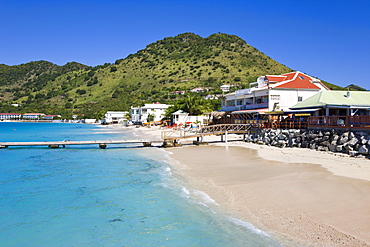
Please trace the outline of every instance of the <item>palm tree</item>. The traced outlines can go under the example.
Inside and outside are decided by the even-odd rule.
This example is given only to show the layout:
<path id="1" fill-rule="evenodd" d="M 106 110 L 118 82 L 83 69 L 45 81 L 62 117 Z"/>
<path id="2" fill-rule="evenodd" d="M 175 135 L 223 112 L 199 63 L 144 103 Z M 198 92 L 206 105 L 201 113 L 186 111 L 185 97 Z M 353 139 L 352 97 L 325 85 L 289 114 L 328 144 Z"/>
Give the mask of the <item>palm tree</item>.
<path id="1" fill-rule="evenodd" d="M 182 99 L 177 102 L 177 108 L 189 113 L 189 115 L 198 115 L 203 114 L 203 113 L 212 111 L 212 106 L 211 102 L 200 97 L 195 95 L 187 95 L 186 97 Z"/>

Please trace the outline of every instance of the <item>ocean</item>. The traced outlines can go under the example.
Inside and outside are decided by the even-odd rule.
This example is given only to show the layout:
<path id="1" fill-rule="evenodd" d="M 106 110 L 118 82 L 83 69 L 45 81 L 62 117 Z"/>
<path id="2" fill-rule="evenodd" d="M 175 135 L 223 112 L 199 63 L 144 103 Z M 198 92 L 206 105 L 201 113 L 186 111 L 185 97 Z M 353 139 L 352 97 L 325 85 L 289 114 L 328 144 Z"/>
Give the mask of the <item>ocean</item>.
<path id="1" fill-rule="evenodd" d="M 25 246 L 174 246 L 283 246 L 279 242 L 247 222 L 242 221 L 225 214 L 212 199 L 203 192 L 190 187 L 186 182 L 174 173 L 168 153 L 165 149 L 132 144 L 108 145 L 107 149 L 101 149 L 96 145 L 79 145 L 56 149 L 45 147 L 11 147 L 0 150 L 0 242 L 2 247 Z M 73 140 L 107 140 L 136 139 L 135 130 L 122 128 L 118 129 L 98 125 L 55 123 L 34 123 L 0 122 L 0 141 L 50 141 Z"/>

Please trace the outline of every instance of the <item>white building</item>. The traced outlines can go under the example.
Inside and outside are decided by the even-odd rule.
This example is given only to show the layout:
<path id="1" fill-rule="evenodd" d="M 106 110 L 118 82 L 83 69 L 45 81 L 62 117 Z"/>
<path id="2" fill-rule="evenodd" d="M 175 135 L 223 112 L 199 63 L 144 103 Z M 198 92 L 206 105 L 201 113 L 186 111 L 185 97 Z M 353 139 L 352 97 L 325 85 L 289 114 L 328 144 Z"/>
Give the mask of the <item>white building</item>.
<path id="1" fill-rule="evenodd" d="M 223 91 L 221 92 L 229 92 L 232 85 L 229 85 L 225 84 L 221 86 L 220 85 L 220 89 Z"/>
<path id="2" fill-rule="evenodd" d="M 104 124 L 110 124 L 119 123 L 127 120 L 127 116 L 129 112 L 125 111 L 120 112 L 118 111 L 107 111 L 107 113 L 105 113 L 103 121 Z"/>
<path id="3" fill-rule="evenodd" d="M 222 101 L 222 111 L 230 111 L 233 113 L 244 113 L 253 112 L 264 113 L 270 111 L 287 111 L 292 106 L 314 95 L 323 90 L 329 90 L 321 81 L 298 71 L 280 75 L 268 75 L 259 77 L 257 82 L 249 84 L 251 87 L 247 89 L 238 90 L 233 93 L 227 94 Z"/>
<path id="4" fill-rule="evenodd" d="M 200 123 L 201 124 L 205 124 L 205 123 L 208 119 L 208 117 L 206 116 L 193 116 L 188 113 L 181 110 L 179 110 L 173 113 L 172 114 L 172 123 L 178 125 L 176 126 L 182 125 L 194 123 L 196 124 Z"/>
<path id="5" fill-rule="evenodd" d="M 166 111 L 167 109 L 170 105 L 158 103 L 148 104 L 146 104 L 142 107 L 131 107 L 130 111 L 131 115 L 131 121 L 134 123 L 144 123 L 148 122 L 148 117 L 149 115 L 154 116 L 154 122 L 158 122 L 162 120 L 165 116 Z"/>
<path id="6" fill-rule="evenodd" d="M 0 113 L 0 120 L 8 120 L 15 119 L 19 119 L 21 118 L 21 114 L 19 113 Z"/>
<path id="7" fill-rule="evenodd" d="M 23 114 L 23 119 L 27 119 L 38 120 L 44 116 L 46 114 L 40 113 L 27 113 Z"/>

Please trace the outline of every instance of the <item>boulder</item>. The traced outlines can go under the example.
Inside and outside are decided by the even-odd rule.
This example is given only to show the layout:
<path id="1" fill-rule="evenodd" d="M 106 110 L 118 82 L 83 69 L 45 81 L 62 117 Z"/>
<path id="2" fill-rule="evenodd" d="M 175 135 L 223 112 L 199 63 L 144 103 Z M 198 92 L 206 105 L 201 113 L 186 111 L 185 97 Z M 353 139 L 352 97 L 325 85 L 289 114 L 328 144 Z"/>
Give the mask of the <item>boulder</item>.
<path id="1" fill-rule="evenodd" d="M 358 151 L 360 154 L 367 155 L 369 154 L 369 149 L 364 145 L 363 145 L 359 147 Z"/>

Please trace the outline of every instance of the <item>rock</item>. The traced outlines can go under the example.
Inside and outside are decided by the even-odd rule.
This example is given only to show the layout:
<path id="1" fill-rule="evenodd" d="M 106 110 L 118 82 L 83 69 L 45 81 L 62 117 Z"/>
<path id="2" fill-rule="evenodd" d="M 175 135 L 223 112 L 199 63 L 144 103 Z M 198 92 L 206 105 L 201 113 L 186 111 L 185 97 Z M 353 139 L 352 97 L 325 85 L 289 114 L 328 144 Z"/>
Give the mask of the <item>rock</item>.
<path id="1" fill-rule="evenodd" d="M 342 136 L 339 140 L 339 144 L 343 144 L 347 142 L 348 142 L 348 137 L 346 136 Z"/>
<path id="2" fill-rule="evenodd" d="M 278 137 L 279 140 L 285 140 L 286 138 L 287 137 L 283 134 L 280 134 Z"/>
<path id="3" fill-rule="evenodd" d="M 278 146 L 282 148 L 286 147 L 286 142 L 284 140 L 280 140 L 279 142 L 278 140 Z"/>
<path id="4" fill-rule="evenodd" d="M 325 141 L 320 144 L 327 147 L 329 147 L 330 143 L 329 141 Z"/>
<path id="5" fill-rule="evenodd" d="M 337 152 L 337 145 L 335 144 L 330 144 L 329 147 L 328 147 L 331 152 Z"/>
<path id="6" fill-rule="evenodd" d="M 355 137 L 355 134 L 352 132 L 350 132 L 348 137 L 350 138 L 348 139 L 351 139 Z"/>
<path id="7" fill-rule="evenodd" d="M 339 152 L 343 152 L 343 145 L 337 145 L 336 147 L 336 151 Z"/>
<path id="8" fill-rule="evenodd" d="M 357 144 L 358 140 L 357 138 L 353 136 L 352 139 L 351 138 L 348 142 L 348 146 L 349 145 L 353 146 Z"/>
<path id="9" fill-rule="evenodd" d="M 358 150 L 359 153 L 364 155 L 368 155 L 369 153 L 369 149 L 364 145 L 362 146 L 360 146 Z"/>

